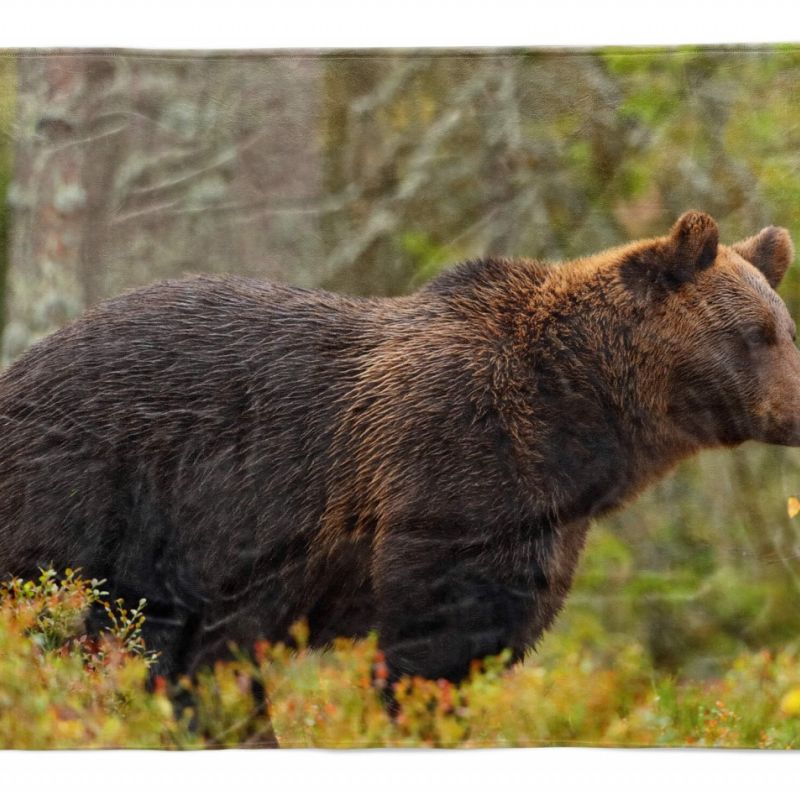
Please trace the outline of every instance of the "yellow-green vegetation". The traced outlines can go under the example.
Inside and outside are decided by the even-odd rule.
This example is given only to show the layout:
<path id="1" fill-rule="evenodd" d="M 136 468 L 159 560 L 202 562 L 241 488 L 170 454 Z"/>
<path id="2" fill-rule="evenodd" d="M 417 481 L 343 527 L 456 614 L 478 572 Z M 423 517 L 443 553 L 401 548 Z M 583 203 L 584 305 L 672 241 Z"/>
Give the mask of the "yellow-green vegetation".
<path id="1" fill-rule="evenodd" d="M 144 610 L 108 603 L 101 584 L 68 572 L 61 580 L 47 571 L 36 581 L 6 583 L 0 594 L 0 748 L 186 748 L 260 745 L 269 729 L 269 721 L 256 715 L 249 685 L 256 675 L 264 681 L 271 699 L 274 728 L 282 747 L 466 746 L 471 747 L 552 745 L 556 744 L 789 748 L 800 746 L 800 649 L 791 644 L 778 651 L 740 652 L 715 678 L 684 680 L 654 668 L 643 646 L 629 637 L 597 636 L 597 622 L 580 613 L 547 638 L 540 652 L 509 671 L 500 657 L 474 664 L 471 678 L 459 687 L 443 682 L 406 678 L 396 687 L 400 711 L 392 722 L 385 712 L 379 690 L 387 672 L 374 638 L 358 642 L 340 641 L 323 653 L 305 648 L 303 624 L 294 627 L 298 648 L 260 643 L 254 661 L 241 658 L 217 666 L 183 689 L 195 697 L 190 709 L 176 715 L 165 682 L 156 679 L 153 691 L 147 689 L 148 664 L 154 659 L 141 636 Z M 92 607 L 107 617 L 105 632 L 93 639 L 84 634 L 84 621 Z"/>

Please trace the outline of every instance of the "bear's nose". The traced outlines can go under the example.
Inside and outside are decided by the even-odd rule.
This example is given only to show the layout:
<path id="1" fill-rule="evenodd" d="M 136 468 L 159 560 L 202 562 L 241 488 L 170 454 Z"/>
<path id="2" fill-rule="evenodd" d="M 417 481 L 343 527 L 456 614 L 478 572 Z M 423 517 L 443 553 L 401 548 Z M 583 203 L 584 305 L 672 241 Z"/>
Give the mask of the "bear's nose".
<path id="1" fill-rule="evenodd" d="M 788 343 L 780 347 L 778 357 L 769 370 L 769 379 L 763 394 L 761 406 L 763 417 L 763 440 L 771 443 L 792 446 L 800 446 L 800 351 L 792 344 Z"/>

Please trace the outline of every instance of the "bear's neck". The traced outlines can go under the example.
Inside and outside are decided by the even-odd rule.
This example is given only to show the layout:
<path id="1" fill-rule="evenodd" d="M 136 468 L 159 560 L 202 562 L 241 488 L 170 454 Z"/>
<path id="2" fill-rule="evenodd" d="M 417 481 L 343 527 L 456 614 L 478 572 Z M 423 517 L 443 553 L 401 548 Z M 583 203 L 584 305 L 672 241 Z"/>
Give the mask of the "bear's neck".
<path id="1" fill-rule="evenodd" d="M 531 452 L 540 456 L 528 470 L 528 479 L 555 516 L 565 522 L 595 516 L 617 508 L 694 451 L 693 442 L 679 438 L 665 420 L 658 401 L 665 388 L 654 383 L 636 349 L 635 327 L 645 308 L 623 307 L 603 274 L 588 273 L 536 290 L 517 322 L 517 330 L 524 330 L 528 340 L 520 368 L 525 376 L 523 393 L 536 412 L 526 425 L 517 423 L 515 430 L 525 429 L 520 458 Z"/>

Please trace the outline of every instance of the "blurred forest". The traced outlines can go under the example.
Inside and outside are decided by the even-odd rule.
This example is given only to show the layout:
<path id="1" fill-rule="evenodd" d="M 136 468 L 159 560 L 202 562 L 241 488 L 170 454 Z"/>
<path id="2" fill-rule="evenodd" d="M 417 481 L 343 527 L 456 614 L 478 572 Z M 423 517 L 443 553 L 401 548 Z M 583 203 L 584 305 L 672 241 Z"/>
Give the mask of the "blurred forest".
<path id="1" fill-rule="evenodd" d="M 702 208 L 719 219 L 724 241 L 732 242 L 770 224 L 787 226 L 800 244 L 800 49 L 778 46 L 767 48 L 684 48 L 673 50 L 399 52 L 214 55 L 69 53 L 0 55 L 0 274 L 0 324 L 4 362 L 102 297 L 166 276 L 212 271 L 256 274 L 353 293 L 394 294 L 411 291 L 446 265 L 483 254 L 522 255 L 554 260 L 590 253 L 644 235 L 662 234 L 685 208 Z M 800 641 L 800 528 L 786 514 L 786 497 L 800 492 L 800 453 L 753 444 L 732 452 L 707 454 L 684 466 L 625 510 L 594 526 L 575 590 L 559 620 L 556 636 L 611 655 L 632 642 L 640 643 L 657 668 L 700 680 L 721 673 L 741 651 L 787 647 Z M 800 308 L 800 271 L 793 271 L 780 289 L 796 319 Z"/>

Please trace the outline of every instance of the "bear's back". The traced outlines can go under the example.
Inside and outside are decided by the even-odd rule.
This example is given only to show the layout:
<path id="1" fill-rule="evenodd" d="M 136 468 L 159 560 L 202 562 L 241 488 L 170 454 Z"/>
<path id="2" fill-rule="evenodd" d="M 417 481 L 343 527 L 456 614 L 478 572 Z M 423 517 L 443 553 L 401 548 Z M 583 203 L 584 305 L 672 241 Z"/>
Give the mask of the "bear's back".
<path id="1" fill-rule="evenodd" d="M 129 292 L 97 306 L 69 325 L 36 344 L 0 377 L 0 573 L 30 571 L 35 564 L 55 562 L 59 567 L 95 562 L 111 527 L 123 528 L 133 506 L 155 517 L 138 523 L 153 529 L 179 525 L 197 546 L 206 537 L 211 559 L 220 547 L 218 531 L 270 518 L 277 537 L 283 527 L 302 530 L 303 518 L 321 514 L 322 489 L 302 473 L 327 460 L 332 428 L 348 384 L 381 336 L 384 301 L 357 299 L 250 279 L 196 276 Z M 168 520 L 140 509 L 169 509 Z"/>

